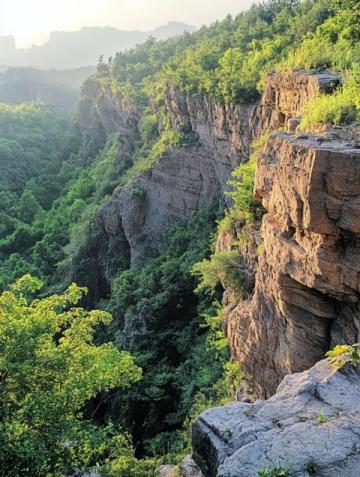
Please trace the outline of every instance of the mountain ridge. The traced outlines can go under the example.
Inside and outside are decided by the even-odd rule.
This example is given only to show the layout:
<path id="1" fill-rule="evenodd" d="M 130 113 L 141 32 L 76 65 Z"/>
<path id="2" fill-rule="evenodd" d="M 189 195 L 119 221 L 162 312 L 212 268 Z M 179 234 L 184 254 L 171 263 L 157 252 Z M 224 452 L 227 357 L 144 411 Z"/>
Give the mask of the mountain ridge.
<path id="1" fill-rule="evenodd" d="M 29 48 L 17 48 L 15 38 L 11 36 L 0 36 L 0 65 L 10 67 L 31 67 L 41 69 L 72 69 L 91 65 L 95 65 L 100 55 L 107 58 L 113 55 L 118 51 L 123 51 L 131 48 L 151 37 L 161 40 L 187 32 L 195 31 L 196 27 L 180 22 L 172 21 L 165 25 L 161 25 L 150 31 L 127 31 L 108 26 L 102 27 L 84 27 L 78 31 L 57 31 L 51 32 L 48 41 L 40 46 L 35 44 Z"/>

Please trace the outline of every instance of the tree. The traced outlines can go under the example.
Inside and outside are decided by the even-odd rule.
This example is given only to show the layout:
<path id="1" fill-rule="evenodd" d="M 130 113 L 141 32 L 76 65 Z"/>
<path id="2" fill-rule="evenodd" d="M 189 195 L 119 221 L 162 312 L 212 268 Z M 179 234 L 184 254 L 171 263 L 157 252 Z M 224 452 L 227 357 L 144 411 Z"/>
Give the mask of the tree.
<path id="1" fill-rule="evenodd" d="M 64 294 L 33 300 L 32 295 L 41 289 L 42 283 L 29 275 L 25 275 L 0 296 L 0 472 L 2 476 L 61 476 L 68 470 L 93 464 L 93 458 L 100 458 L 106 444 L 104 431 L 83 419 L 83 409 L 86 402 L 102 391 L 119 387 L 126 388 L 141 378 L 141 372 L 129 354 L 118 350 L 111 343 L 95 346 L 93 342 L 94 328 L 100 324 L 108 324 L 111 318 L 108 313 L 100 311 L 87 311 L 75 306 L 86 291 L 73 283 Z"/>
<path id="2" fill-rule="evenodd" d="M 349 34 L 350 38 L 356 42 L 360 40 L 360 9 L 359 0 L 334 0 L 335 10 L 339 12 L 344 12 L 345 10 L 348 19 L 349 27 Z"/>

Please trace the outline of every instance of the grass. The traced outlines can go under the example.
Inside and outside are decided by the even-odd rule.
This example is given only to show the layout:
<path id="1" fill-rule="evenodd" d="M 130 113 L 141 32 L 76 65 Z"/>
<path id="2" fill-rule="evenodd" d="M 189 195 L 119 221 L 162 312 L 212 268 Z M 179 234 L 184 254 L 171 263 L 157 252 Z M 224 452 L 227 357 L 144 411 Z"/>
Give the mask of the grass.
<path id="1" fill-rule="evenodd" d="M 315 130 L 322 125 L 331 125 L 335 126 L 352 124 L 351 123 L 360 120 L 360 66 L 356 64 L 348 74 L 343 86 L 331 95 L 321 94 L 308 104 L 304 111 L 304 115 L 300 124 L 299 129 L 305 131 L 310 131 Z"/>

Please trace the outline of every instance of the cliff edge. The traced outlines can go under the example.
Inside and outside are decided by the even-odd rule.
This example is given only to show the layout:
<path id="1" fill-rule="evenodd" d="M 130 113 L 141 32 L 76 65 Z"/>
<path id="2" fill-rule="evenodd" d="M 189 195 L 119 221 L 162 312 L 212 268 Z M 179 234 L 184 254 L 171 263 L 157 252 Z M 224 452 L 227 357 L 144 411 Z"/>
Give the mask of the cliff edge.
<path id="1" fill-rule="evenodd" d="M 207 477 L 258 477 L 261 470 L 270 472 L 275 469 L 284 471 L 275 475 L 288 475 L 294 477 L 309 477 L 314 474 L 323 477 L 336 477 L 340 475 L 348 477 L 358 477 L 360 473 L 360 371 L 349 365 L 341 371 L 336 371 L 328 365 L 326 361 L 321 361 L 308 371 L 287 376 L 280 385 L 275 396 L 266 401 L 258 401 L 253 404 L 235 402 L 225 406 L 212 409 L 205 412 L 193 423 L 193 447 L 195 460 Z"/>

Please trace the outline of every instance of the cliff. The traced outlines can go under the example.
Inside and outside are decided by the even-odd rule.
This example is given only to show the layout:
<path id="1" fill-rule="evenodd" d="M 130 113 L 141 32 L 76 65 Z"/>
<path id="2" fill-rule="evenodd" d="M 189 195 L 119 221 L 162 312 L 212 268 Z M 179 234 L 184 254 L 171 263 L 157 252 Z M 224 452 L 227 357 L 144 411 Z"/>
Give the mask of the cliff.
<path id="1" fill-rule="evenodd" d="M 141 266 L 149 253 L 160 249 L 166 238 L 166 231 L 184 221 L 199 209 L 226 206 L 223 197 L 231 171 L 250 157 L 252 142 L 265 132 L 282 127 L 290 132 L 272 132 L 258 159 L 254 193 L 266 210 L 260 230 L 253 230 L 250 239 L 237 245 L 244 259 L 248 298 L 235 301 L 224 291 L 225 327 L 233 358 L 241 363 L 256 386 L 258 396 L 270 398 L 286 375 L 304 371 L 323 358 L 325 352 L 337 343 L 356 343 L 359 334 L 360 232 L 359 226 L 360 154 L 358 135 L 353 129 L 333 129 L 314 135 L 293 132 L 305 103 L 321 92 L 330 92 L 340 84 L 340 78 L 329 73 L 315 74 L 299 71 L 291 74 L 267 75 L 265 91 L 261 103 L 249 105 L 224 105 L 215 100 L 197 97 L 170 87 L 164 90 L 165 108 L 174 129 L 192 134 L 193 144 L 179 146 L 158 157 L 154 163 L 123 186 L 119 186 L 97 214 L 89 240 L 102 244 L 95 252 L 100 275 L 110 285 L 121 258 L 124 269 L 132 265 Z M 329 432 L 334 432 L 336 446 L 340 441 L 342 420 L 336 417 L 335 409 L 346 412 L 346 423 L 351 419 L 352 409 L 338 407 L 334 401 L 325 402 L 318 390 L 328 387 L 327 395 L 336 390 L 334 400 L 339 399 L 339 379 L 348 388 L 358 375 L 333 374 L 323 362 L 304 374 L 286 378 L 276 395 L 267 402 L 251 404 L 234 404 L 207 412 L 194 423 L 194 457 L 206 476 L 257 476 L 258 467 L 288 462 L 297 466 L 294 475 L 305 476 L 307 463 L 316 458 L 329 477 L 335 475 L 339 462 L 346 461 L 350 476 L 358 464 L 358 456 L 350 459 L 347 450 L 356 429 L 348 426 L 336 461 L 322 458 L 325 445 L 329 445 Z M 118 137 L 117 161 L 120 167 L 135 150 L 142 112 L 129 107 L 119 95 L 91 80 L 85 85 L 80 110 L 80 121 L 85 139 L 94 135 L 96 140 L 88 161 L 96 160 L 96 153 L 113 133 Z M 334 420 L 333 427 L 318 428 L 312 416 L 308 423 L 297 422 L 296 415 L 302 413 L 313 416 L 324 407 Z M 293 432 L 297 435 L 307 432 L 311 446 L 301 459 L 292 459 L 299 451 L 297 439 L 290 439 Z M 231 250 L 234 246 L 233 235 L 220 233 L 217 243 L 217 250 Z M 312 440 L 323 428 L 325 441 L 320 444 L 316 455 L 311 456 Z M 292 444 L 283 460 L 279 451 L 288 439 Z M 263 252 L 258 256 L 258 246 L 261 242 Z M 116 265 L 113 269 L 109 257 L 114 258 Z M 236 233 L 242 233 L 240 223 Z"/>
<path id="2" fill-rule="evenodd" d="M 124 253 L 130 253 L 132 266 L 141 264 L 147 255 L 161 246 L 166 231 L 190 217 L 197 210 L 214 207 L 224 208 L 224 195 L 231 172 L 239 163 L 247 161 L 253 139 L 260 136 L 264 130 L 269 129 L 272 119 L 272 110 L 257 104 L 242 106 L 221 104 L 212 99 L 197 98 L 174 89 L 166 88 L 164 92 L 166 111 L 175 130 L 181 128 L 192 134 L 194 145 L 179 147 L 161 156 L 154 165 L 138 175 L 129 183 L 115 190 L 110 201 L 102 207 L 97 216 L 94 234 L 103 244 L 112 242 L 120 237 L 124 247 Z M 115 94 L 95 81 L 90 80 L 84 85 L 80 111 L 80 123 L 86 144 L 91 136 L 93 146 L 89 151 L 89 161 L 93 161 L 109 135 L 116 133 L 119 139 L 118 157 L 119 167 L 133 151 L 138 138 L 141 113 L 128 107 L 119 95 Z M 105 271 L 106 280 L 111 279 L 111 272 Z"/>
<path id="3" fill-rule="evenodd" d="M 273 103 L 274 91 L 269 85 L 260 104 L 244 105 L 221 104 L 214 99 L 196 97 L 173 88 L 164 88 L 165 107 L 174 129 L 181 128 L 191 133 L 195 139 L 194 146 L 177 148 L 159 158 L 154 166 L 140 174 L 127 185 L 116 190 L 110 202 L 101 209 L 96 220 L 97 236 L 101 235 L 102 242 L 109 242 L 121 236 L 129 251 L 132 265 L 141 264 L 148 252 L 159 247 L 167 230 L 191 216 L 195 211 L 205 207 L 224 207 L 224 195 L 231 172 L 239 163 L 248 161 L 252 142 L 266 131 L 276 126 L 282 113 L 283 101 Z M 84 86 L 80 108 L 80 122 L 86 143 L 92 138 L 93 149 L 89 151 L 91 161 L 110 134 L 119 134 L 119 165 L 133 152 L 138 136 L 141 111 L 128 106 L 120 95 L 90 79 Z M 297 103 L 303 104 L 306 99 L 314 96 L 327 85 L 328 89 L 338 83 L 339 79 L 336 75 L 310 75 L 300 72 L 295 75 Z M 282 83 L 287 84 L 288 90 L 295 89 L 291 79 L 283 79 Z M 269 75 L 267 83 L 273 84 L 273 76 Z M 308 82 L 312 84 L 308 92 Z"/>
<path id="4" fill-rule="evenodd" d="M 245 364 L 245 369 L 254 377 L 262 395 L 271 395 L 285 374 L 305 369 L 314 364 L 331 345 L 340 341 L 356 341 L 357 331 L 356 322 L 358 295 L 357 284 L 358 210 L 359 170 L 357 145 L 333 132 L 326 136 L 318 137 L 280 133 L 272 135 L 258 165 L 256 194 L 268 212 L 264 219 L 261 233 L 265 251 L 258 263 L 256 242 L 239 247 L 249 270 L 250 282 L 257 276 L 254 294 L 249 300 L 228 306 L 226 330 L 234 357 Z M 340 84 L 340 78 L 329 73 L 313 74 L 300 71 L 291 75 L 268 73 L 262 103 L 250 105 L 223 105 L 212 99 L 196 97 L 173 88 L 164 88 L 165 106 L 173 127 L 191 131 L 195 139 L 194 145 L 175 149 L 160 157 L 151 168 L 141 173 L 128 184 L 115 190 L 111 200 L 98 211 L 92 238 L 102 244 L 97 260 L 105 280 L 110 283 L 113 272 L 107 263 L 110 244 L 114 254 L 125 256 L 125 263 L 141 264 L 148 252 L 161 246 L 166 230 L 183 221 L 199 209 L 214 206 L 223 207 L 223 193 L 232 170 L 240 163 L 248 160 L 252 142 L 265 131 L 284 125 L 299 114 L 305 103 L 321 92 L 330 92 Z M 139 124 L 142 112 L 128 105 L 120 95 L 92 78 L 84 84 L 80 106 L 80 124 L 86 144 L 92 138 L 88 161 L 92 162 L 110 134 L 118 136 L 117 160 L 119 170 L 133 152 L 139 136 Z M 231 249 L 231 237 L 219 237 L 218 248 Z M 342 167 L 345 161 L 349 169 Z"/>
<path id="5" fill-rule="evenodd" d="M 335 344 L 357 342 L 359 323 L 359 231 L 360 151 L 356 142 L 350 142 L 334 132 L 324 136 L 292 135 L 281 132 L 272 135 L 258 162 L 255 189 L 255 193 L 262 201 L 267 213 L 264 217 L 261 231 L 264 251 L 259 259 L 254 295 L 246 302 L 241 302 L 228 312 L 227 331 L 234 357 L 242 362 L 260 388 L 261 394 L 268 396 L 274 393 L 278 384 L 286 374 L 306 369 L 322 358 L 324 352 Z"/>
<path id="6" fill-rule="evenodd" d="M 350 366 L 341 372 L 333 370 L 324 360 L 307 371 L 287 376 L 278 388 L 276 395 L 267 401 L 258 401 L 253 404 L 236 402 L 206 411 L 193 423 L 193 437 L 194 457 L 207 477 L 258 477 L 260 469 L 266 469 L 270 472 L 277 468 L 283 471 L 274 475 L 289 475 L 299 477 L 308 477 L 312 475 L 320 475 L 324 477 L 334 477 L 338 476 L 355 477 L 360 474 L 360 422 L 359 418 L 360 388 L 360 371 Z"/>

